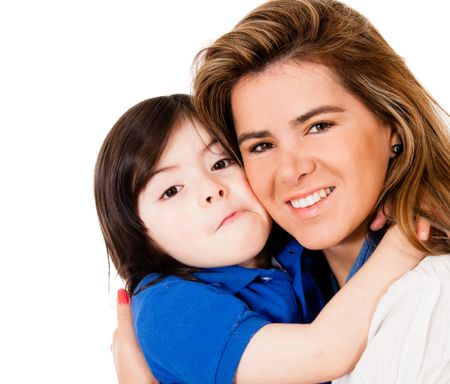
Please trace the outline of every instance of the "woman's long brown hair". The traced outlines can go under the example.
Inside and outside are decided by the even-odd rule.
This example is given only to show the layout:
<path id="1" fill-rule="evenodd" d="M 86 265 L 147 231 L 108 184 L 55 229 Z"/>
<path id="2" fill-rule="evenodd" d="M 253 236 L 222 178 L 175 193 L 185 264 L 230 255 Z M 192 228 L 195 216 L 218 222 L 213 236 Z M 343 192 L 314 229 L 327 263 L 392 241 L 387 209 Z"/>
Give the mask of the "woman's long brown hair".
<path id="1" fill-rule="evenodd" d="M 238 23 L 232 31 L 222 36 L 197 56 L 196 75 L 194 83 L 195 105 L 201 119 L 212 128 L 230 152 L 239 153 L 235 135 L 231 105 L 231 92 L 236 84 L 242 77 L 263 71 L 267 66 L 280 61 L 307 62 L 325 64 L 336 74 L 345 88 L 359 99 L 383 122 L 388 124 L 400 134 L 403 143 L 404 151 L 391 162 L 381 195 L 373 211 L 388 207 L 392 221 L 398 224 L 412 244 L 430 254 L 450 253 L 449 233 L 450 229 L 450 143 L 448 126 L 448 116 L 413 76 L 402 59 L 388 44 L 364 16 L 340 2 L 329 0 L 273 0 L 262 4 Z M 415 223 L 418 215 L 425 217 L 433 225 L 429 242 L 420 242 L 417 237 Z"/>

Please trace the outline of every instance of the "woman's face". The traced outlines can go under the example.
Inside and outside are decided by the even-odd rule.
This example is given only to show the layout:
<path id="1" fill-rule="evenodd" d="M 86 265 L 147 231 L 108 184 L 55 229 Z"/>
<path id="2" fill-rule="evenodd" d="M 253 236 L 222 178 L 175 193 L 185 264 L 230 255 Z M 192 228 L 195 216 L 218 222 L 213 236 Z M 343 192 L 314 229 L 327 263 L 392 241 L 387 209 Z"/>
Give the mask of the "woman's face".
<path id="1" fill-rule="evenodd" d="M 365 237 L 366 220 L 376 204 L 385 179 L 389 160 L 392 155 L 391 147 L 396 137 L 390 128 L 380 123 L 366 106 L 341 86 L 333 72 L 326 67 L 318 64 L 300 64 L 291 62 L 274 64 L 262 72 L 242 78 L 233 89 L 231 101 L 235 126 L 247 176 L 256 195 L 277 222 L 307 248 L 325 250 L 342 244 L 360 241 Z"/>

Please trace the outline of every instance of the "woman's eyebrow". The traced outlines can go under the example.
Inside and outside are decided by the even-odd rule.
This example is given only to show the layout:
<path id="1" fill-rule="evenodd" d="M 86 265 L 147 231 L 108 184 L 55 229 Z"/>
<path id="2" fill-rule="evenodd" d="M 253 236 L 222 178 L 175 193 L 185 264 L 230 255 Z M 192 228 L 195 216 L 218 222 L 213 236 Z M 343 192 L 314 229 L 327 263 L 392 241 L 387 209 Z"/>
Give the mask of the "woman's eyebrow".
<path id="1" fill-rule="evenodd" d="M 313 109 L 297 117 L 288 123 L 291 126 L 296 126 L 305 122 L 315 116 L 323 113 L 336 112 L 346 112 L 343 108 L 336 106 L 329 105 L 325 105 Z M 238 136 L 238 145 L 240 145 L 246 140 L 263 138 L 272 137 L 271 131 L 266 130 L 260 131 L 255 131 L 244 133 Z"/>
<path id="2" fill-rule="evenodd" d="M 346 111 L 342 108 L 337 106 L 329 105 L 323 105 L 325 106 L 320 106 L 310 110 L 292 120 L 289 124 L 289 125 L 293 126 L 304 123 L 305 122 L 315 116 L 323 113 L 336 112 L 344 112 Z"/>
<path id="3" fill-rule="evenodd" d="M 238 143 L 239 147 L 244 141 L 251 139 L 263 138 L 272 137 L 272 135 L 269 131 L 265 130 L 261 130 L 263 131 L 255 131 L 242 134 L 238 136 Z"/>

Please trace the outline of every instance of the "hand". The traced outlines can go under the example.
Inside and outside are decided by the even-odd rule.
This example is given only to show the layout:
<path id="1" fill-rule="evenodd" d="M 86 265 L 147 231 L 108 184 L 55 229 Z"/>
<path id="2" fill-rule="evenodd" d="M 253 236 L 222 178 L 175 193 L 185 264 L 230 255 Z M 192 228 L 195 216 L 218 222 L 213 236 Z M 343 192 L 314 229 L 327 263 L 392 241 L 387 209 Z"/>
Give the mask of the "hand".
<path id="1" fill-rule="evenodd" d="M 429 239 L 430 229 L 430 225 L 428 221 L 421 217 L 419 217 L 416 222 L 416 231 L 419 241 L 426 241 Z M 388 217 L 386 213 L 381 209 L 379 209 L 376 214 L 375 218 L 372 221 L 369 228 L 373 231 L 377 231 L 381 229 L 385 226 L 388 221 Z"/>
<path id="2" fill-rule="evenodd" d="M 125 289 L 120 289 L 118 293 L 117 314 L 118 326 L 113 335 L 112 350 L 117 375 L 119 384 L 158 384 L 158 380 L 154 377 L 149 368 L 137 341 L 133 326 L 130 301 Z"/>
<path id="3" fill-rule="evenodd" d="M 398 225 L 392 225 L 383 237 L 377 249 L 381 249 L 388 250 L 391 256 L 395 254 L 397 258 L 407 260 L 416 264 L 420 262 L 425 257 L 425 253 L 417 248 L 409 241 L 401 230 Z M 427 241 L 430 227 L 429 223 L 423 219 L 417 220 L 418 236 L 420 230 L 424 232 L 422 235 Z"/>

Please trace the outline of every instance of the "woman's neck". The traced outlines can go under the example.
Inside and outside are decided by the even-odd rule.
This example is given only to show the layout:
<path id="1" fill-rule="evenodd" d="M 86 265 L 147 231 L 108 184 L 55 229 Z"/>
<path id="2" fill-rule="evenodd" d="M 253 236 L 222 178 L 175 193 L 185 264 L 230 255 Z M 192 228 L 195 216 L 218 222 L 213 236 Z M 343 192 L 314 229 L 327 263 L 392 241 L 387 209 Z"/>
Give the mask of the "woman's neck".
<path id="1" fill-rule="evenodd" d="M 365 225 L 363 225 L 351 235 L 336 245 L 323 250 L 323 252 L 331 269 L 337 280 L 339 287 L 343 286 L 355 261 L 356 260 L 366 238 L 367 231 Z"/>

